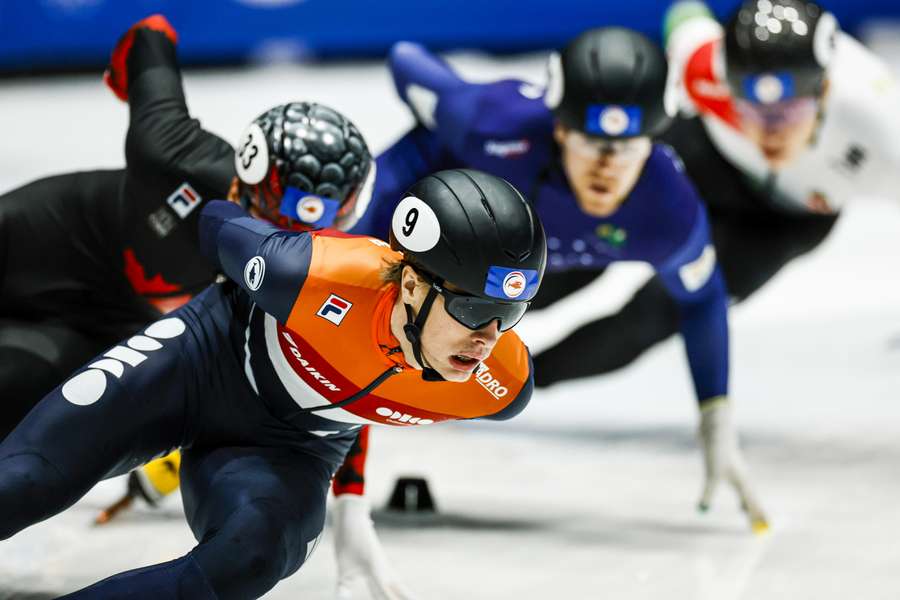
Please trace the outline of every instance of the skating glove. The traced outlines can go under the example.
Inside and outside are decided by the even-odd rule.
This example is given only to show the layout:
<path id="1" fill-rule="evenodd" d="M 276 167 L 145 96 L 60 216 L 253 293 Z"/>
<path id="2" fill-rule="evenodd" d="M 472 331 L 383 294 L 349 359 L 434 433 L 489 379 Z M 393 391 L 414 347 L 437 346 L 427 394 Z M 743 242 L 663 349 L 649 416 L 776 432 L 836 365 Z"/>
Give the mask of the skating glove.
<path id="1" fill-rule="evenodd" d="M 124 101 L 128 101 L 128 59 L 134 42 L 135 32 L 140 29 L 145 29 L 162 32 L 173 44 L 177 44 L 177 33 L 163 15 L 154 14 L 134 24 L 119 40 L 113 50 L 109 64 L 104 74 L 104 81 L 117 97 Z"/>
<path id="2" fill-rule="evenodd" d="M 706 402 L 701 408 L 701 417 L 698 435 L 701 443 L 705 465 L 705 482 L 698 508 L 702 511 L 707 511 L 719 484 L 723 479 L 733 485 L 749 518 L 753 532 L 762 533 L 768 530 L 768 522 L 755 492 L 750 484 L 747 472 L 747 468 L 740 449 L 732 414 L 732 408 L 727 398 L 723 396 Z"/>
<path id="3" fill-rule="evenodd" d="M 370 504 L 365 497 L 349 493 L 338 496 L 334 504 L 333 515 L 335 546 L 338 569 L 338 579 L 336 595 L 337 600 L 348 600 L 354 598 L 353 592 L 361 581 L 365 581 L 371 593 L 371 597 L 377 600 L 413 600 L 411 594 L 401 585 L 391 567 L 375 531 L 374 525 L 370 515 Z"/>

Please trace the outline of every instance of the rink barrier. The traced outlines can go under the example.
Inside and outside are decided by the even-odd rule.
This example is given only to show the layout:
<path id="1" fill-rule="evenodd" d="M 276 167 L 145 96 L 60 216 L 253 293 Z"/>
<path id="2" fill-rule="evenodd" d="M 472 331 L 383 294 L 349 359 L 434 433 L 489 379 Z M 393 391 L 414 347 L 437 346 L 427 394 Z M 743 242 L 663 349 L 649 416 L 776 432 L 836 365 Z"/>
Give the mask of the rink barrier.
<path id="1" fill-rule="evenodd" d="M 1 0 L 0 5 L 0 71 L 17 72 L 104 67 L 116 39 L 132 23 L 154 12 L 164 13 L 180 34 L 179 56 L 184 64 L 224 64 L 260 60 L 335 57 L 382 56 L 395 40 L 406 39 L 421 42 L 436 50 L 471 48 L 495 52 L 513 52 L 557 47 L 586 27 L 614 24 L 629 26 L 659 38 L 663 11 L 670 5 L 668 0 L 611 2 L 592 0 L 391 0 L 379 3 L 364 0 L 75 0 Z M 900 0 L 824 0 L 846 29 L 853 31 L 869 17 L 900 19 Z M 711 0 L 709 4 L 720 17 L 731 12 L 738 0 Z"/>

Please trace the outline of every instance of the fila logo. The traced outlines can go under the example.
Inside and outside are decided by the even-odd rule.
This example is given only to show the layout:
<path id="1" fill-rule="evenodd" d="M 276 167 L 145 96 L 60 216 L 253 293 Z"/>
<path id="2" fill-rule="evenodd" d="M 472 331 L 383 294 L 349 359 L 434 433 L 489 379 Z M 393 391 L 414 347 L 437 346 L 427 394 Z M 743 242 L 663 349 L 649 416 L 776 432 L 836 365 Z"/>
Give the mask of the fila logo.
<path id="1" fill-rule="evenodd" d="M 287 340 L 290 345 L 290 351 L 299 363 L 301 367 L 309 373 L 320 384 L 330 390 L 336 392 L 342 390 L 331 382 L 314 367 L 310 366 L 310 362 L 303 358 L 296 344 L 287 331 L 283 331 L 282 335 Z"/>
<path id="2" fill-rule="evenodd" d="M 380 407 L 376 409 L 376 413 L 381 416 L 396 424 L 421 425 L 429 425 L 435 422 L 430 419 L 423 419 L 385 407 Z"/>
<path id="3" fill-rule="evenodd" d="M 329 321 L 335 325 L 339 326 L 346 315 L 352 307 L 352 303 L 332 293 L 320 308 L 316 314 L 321 317 Z"/>
<path id="4" fill-rule="evenodd" d="M 202 201 L 202 198 L 186 181 L 174 191 L 166 200 L 167 204 L 172 208 L 181 219 L 185 219 Z"/>
<path id="5" fill-rule="evenodd" d="M 126 345 L 117 345 L 104 354 L 103 358 L 89 365 L 87 369 L 67 381 L 62 387 L 62 395 L 68 401 L 76 405 L 85 406 L 92 404 L 102 397 L 106 389 L 108 373 L 120 380 L 127 366 L 136 367 L 149 357 L 145 354 L 163 348 L 159 340 L 171 339 L 180 336 L 187 328 L 180 318 L 166 318 L 151 325 L 142 333 L 127 340 Z"/>
<path id="6" fill-rule="evenodd" d="M 493 396 L 498 400 L 508 394 L 508 389 L 504 386 L 496 379 L 492 375 L 488 367 L 482 362 L 477 365 L 475 372 L 475 378 L 477 382 Z"/>

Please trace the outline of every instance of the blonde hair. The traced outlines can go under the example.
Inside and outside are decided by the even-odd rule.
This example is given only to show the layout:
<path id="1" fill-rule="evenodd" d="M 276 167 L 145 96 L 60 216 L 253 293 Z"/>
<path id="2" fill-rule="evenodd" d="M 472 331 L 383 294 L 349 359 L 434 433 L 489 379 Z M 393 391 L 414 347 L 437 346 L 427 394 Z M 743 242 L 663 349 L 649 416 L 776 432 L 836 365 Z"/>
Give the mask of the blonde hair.
<path id="1" fill-rule="evenodd" d="M 402 280 L 403 267 L 407 264 L 402 260 L 385 260 L 384 265 L 381 271 L 381 278 L 384 284 L 394 284 L 400 287 Z"/>

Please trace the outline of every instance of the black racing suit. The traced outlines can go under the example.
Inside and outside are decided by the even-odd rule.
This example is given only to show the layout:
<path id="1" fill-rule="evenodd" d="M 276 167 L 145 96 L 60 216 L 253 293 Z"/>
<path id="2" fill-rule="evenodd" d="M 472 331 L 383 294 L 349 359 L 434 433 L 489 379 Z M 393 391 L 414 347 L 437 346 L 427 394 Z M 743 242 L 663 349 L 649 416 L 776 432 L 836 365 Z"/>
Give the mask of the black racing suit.
<path id="1" fill-rule="evenodd" d="M 206 200 L 225 197 L 234 176 L 233 150 L 227 142 L 208 132 L 188 114 L 173 44 L 161 32 L 137 29 L 128 62 L 130 120 L 125 149 L 127 168 L 118 170 L 70 173 L 38 180 L 0 196 L 0 440 L 30 411 L 31 407 L 87 360 L 159 317 L 161 307 L 177 305 L 210 284 L 216 275 L 196 247 L 198 210 Z"/>
<path id="2" fill-rule="evenodd" d="M 790 213 L 778 208 L 767 191 L 756 187 L 718 152 L 698 118 L 677 120 L 660 140 L 673 146 L 684 162 L 686 170 L 708 207 L 713 239 L 730 296 L 736 301 L 742 301 L 771 279 L 786 263 L 818 246 L 832 229 L 837 218 L 837 214 Z M 678 309 L 658 277 L 654 277 L 616 314 L 585 324 L 557 344 L 534 357 L 536 386 L 546 386 L 565 380 L 611 372 L 632 362 L 647 349 L 679 331 Z M 534 306 L 542 309 L 590 282 L 600 271 L 574 271 L 546 277 Z M 571 356 L 583 356 L 584 360 L 571 361 Z"/>

